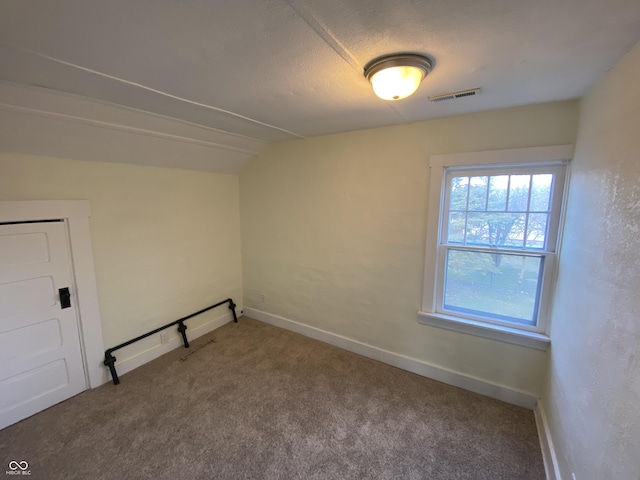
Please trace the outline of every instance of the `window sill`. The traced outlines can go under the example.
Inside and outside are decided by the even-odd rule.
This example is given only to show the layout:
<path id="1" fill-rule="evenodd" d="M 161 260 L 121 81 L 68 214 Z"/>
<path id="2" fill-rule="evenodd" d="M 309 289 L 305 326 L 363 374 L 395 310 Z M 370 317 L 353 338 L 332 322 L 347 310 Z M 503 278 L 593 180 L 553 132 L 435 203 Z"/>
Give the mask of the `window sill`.
<path id="1" fill-rule="evenodd" d="M 550 338 L 542 334 L 512 328 L 489 324 L 477 321 L 439 314 L 426 312 L 422 311 L 418 311 L 418 322 L 422 324 L 464 333 L 541 350 L 546 351 L 550 343 Z"/>

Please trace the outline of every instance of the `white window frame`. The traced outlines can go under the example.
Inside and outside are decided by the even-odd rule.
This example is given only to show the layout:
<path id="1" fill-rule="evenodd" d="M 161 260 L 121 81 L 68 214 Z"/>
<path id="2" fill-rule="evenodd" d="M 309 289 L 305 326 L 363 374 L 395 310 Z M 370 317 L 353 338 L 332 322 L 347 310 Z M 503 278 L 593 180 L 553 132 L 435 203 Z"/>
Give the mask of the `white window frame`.
<path id="1" fill-rule="evenodd" d="M 548 335 L 548 321 L 555 282 L 562 227 L 562 219 L 569 173 L 568 162 L 573 157 L 574 145 L 560 145 L 559 146 L 537 147 L 430 156 L 430 183 L 426 246 L 423 300 L 421 309 L 418 313 L 418 319 L 420 323 L 538 349 L 545 350 L 550 342 Z M 553 210 L 557 223 L 557 231 L 550 232 L 554 237 L 549 239 L 555 243 L 548 248 L 552 253 L 540 252 L 546 256 L 542 283 L 544 301 L 540 306 L 538 324 L 534 326 L 495 321 L 490 322 L 483 319 L 462 314 L 445 314 L 442 310 L 442 297 L 446 248 L 440 246 L 440 234 L 443 222 L 441 216 L 446 194 L 445 182 L 447 169 L 459 168 L 467 170 L 480 169 L 484 167 L 516 167 L 525 166 L 536 168 L 536 165 L 566 165 L 566 170 L 560 207 Z M 509 253 L 509 249 L 499 249 L 500 252 Z"/>

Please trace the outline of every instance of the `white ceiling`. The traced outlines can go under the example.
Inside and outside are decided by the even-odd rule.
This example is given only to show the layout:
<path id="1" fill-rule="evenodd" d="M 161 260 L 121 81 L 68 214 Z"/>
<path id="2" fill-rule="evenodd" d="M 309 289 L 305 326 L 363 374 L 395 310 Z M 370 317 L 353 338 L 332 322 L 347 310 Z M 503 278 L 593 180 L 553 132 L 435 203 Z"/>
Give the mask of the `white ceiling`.
<path id="1" fill-rule="evenodd" d="M 3 0 L 0 4 L 0 80 L 56 90 L 158 114 L 253 139 L 262 143 L 411 122 L 458 114 L 579 97 L 640 40 L 640 1 L 636 0 L 268 0 L 109 0 Z M 436 62 L 433 70 L 413 97 L 390 103 L 376 98 L 362 72 L 366 63 L 376 57 L 400 51 L 427 54 Z M 476 87 L 482 87 L 479 96 L 437 103 L 429 102 L 427 96 Z"/>

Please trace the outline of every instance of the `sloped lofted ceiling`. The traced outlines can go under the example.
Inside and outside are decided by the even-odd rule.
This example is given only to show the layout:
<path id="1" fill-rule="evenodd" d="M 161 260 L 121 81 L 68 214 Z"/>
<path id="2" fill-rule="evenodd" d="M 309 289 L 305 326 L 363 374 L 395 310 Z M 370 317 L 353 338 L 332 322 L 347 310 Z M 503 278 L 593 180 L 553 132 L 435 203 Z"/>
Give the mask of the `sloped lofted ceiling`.
<path id="1" fill-rule="evenodd" d="M 221 145 L 225 133 L 232 144 L 239 138 L 258 144 L 389 125 L 527 104 L 578 98 L 640 40 L 640 2 L 636 0 L 418 0 L 356 0 L 324 1 L 300 0 L 138 0 L 134 2 L 122 0 L 4 0 L 0 5 L 0 80 L 13 84 L 37 86 L 165 116 L 212 129 Z M 363 75 L 364 65 L 375 57 L 400 51 L 428 54 L 436 65 L 415 95 L 396 103 L 377 99 Z M 478 87 L 481 94 L 466 99 L 432 103 L 427 96 Z"/>

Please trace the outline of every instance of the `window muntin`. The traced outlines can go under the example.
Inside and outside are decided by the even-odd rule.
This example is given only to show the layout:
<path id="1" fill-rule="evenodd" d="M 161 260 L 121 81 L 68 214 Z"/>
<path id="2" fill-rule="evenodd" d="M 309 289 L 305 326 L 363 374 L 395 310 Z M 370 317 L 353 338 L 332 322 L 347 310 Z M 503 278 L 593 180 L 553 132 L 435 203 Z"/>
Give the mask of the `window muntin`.
<path id="1" fill-rule="evenodd" d="M 438 313 L 507 326 L 536 331 L 540 331 L 540 316 L 547 302 L 550 275 L 546 274 L 555 264 L 556 243 L 564 183 L 565 166 L 556 164 L 546 166 L 476 167 L 472 169 L 451 167 L 445 169 L 438 247 L 439 267 L 438 272 L 436 309 Z"/>

